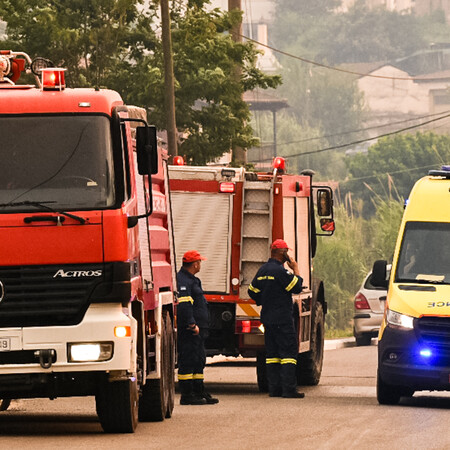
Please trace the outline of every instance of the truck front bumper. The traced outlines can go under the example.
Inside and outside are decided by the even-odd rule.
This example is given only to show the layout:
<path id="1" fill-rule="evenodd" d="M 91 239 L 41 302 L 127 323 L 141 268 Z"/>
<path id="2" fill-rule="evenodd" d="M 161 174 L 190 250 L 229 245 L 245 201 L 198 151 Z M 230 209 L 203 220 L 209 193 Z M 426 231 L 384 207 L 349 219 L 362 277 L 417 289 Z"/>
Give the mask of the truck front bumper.
<path id="1" fill-rule="evenodd" d="M 7 375 L 30 374 L 54 374 L 58 373 L 127 371 L 134 374 L 136 370 L 135 340 L 136 342 L 136 322 L 120 304 L 92 304 L 88 309 L 83 319 L 78 325 L 70 326 L 59 326 L 0 329 L 0 342 L 4 342 L 4 347 L 0 353 L 0 377 Z M 118 338 L 115 334 L 115 327 L 126 327 L 131 332 L 126 336 Z"/>

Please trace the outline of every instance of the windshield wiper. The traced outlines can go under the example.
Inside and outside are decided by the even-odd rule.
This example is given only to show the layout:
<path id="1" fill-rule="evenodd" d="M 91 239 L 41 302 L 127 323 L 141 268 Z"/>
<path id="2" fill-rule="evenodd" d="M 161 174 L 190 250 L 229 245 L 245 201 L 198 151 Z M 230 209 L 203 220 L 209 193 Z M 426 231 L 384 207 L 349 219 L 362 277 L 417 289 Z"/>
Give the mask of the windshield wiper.
<path id="1" fill-rule="evenodd" d="M 20 202 L 12 202 L 8 203 L 0 204 L 0 207 L 17 206 L 32 206 L 38 208 L 42 208 L 57 214 L 60 214 L 78 221 L 82 224 L 86 224 L 86 220 L 82 217 L 69 213 L 61 211 L 56 210 L 46 205 L 49 203 L 55 203 L 55 201 L 44 201 L 40 202 L 34 201 L 22 201 Z"/>

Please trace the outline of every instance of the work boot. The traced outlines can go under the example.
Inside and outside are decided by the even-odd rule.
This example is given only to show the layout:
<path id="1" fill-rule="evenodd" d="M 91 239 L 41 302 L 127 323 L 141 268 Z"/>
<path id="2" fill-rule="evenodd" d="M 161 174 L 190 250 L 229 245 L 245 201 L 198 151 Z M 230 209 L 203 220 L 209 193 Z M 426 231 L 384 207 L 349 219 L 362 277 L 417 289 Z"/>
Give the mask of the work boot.
<path id="1" fill-rule="evenodd" d="M 204 388 L 204 384 L 203 379 L 194 379 L 193 382 L 193 391 L 195 395 L 205 400 L 207 404 L 216 404 L 220 401 L 218 399 L 211 396 Z"/>
<path id="2" fill-rule="evenodd" d="M 274 392 L 269 392 L 269 397 L 282 397 L 282 393 L 281 389 L 277 390 L 272 391 Z"/>
<path id="3" fill-rule="evenodd" d="M 219 403 L 219 399 L 212 397 L 208 392 L 204 391 L 202 395 L 202 397 L 206 402 L 208 404 L 215 404 Z"/>
<path id="4" fill-rule="evenodd" d="M 301 392 L 294 391 L 294 392 L 283 393 L 282 396 L 284 398 L 304 398 L 305 396 L 305 394 Z"/>
<path id="5" fill-rule="evenodd" d="M 203 398 L 193 394 L 187 395 L 182 395 L 180 401 L 180 405 L 203 405 L 207 404 L 207 401 Z"/>

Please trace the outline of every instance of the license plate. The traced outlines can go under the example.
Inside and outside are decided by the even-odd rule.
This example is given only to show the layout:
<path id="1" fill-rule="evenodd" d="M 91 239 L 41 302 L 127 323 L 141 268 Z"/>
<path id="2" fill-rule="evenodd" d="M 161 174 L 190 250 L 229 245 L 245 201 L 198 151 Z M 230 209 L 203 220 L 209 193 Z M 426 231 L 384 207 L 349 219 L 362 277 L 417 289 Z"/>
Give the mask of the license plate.
<path id="1" fill-rule="evenodd" d="M 11 347 L 10 342 L 10 338 L 0 338 L 0 351 L 10 351 Z"/>

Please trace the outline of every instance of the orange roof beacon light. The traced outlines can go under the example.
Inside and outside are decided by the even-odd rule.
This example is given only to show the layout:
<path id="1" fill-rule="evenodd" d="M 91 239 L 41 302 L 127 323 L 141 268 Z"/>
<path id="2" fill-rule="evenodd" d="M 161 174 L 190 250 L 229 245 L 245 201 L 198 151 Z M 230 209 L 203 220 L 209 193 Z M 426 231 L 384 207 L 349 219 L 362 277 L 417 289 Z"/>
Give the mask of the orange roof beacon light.
<path id="1" fill-rule="evenodd" d="M 273 168 L 276 169 L 281 172 L 284 172 L 286 167 L 286 163 L 284 158 L 280 157 L 276 157 L 273 161 Z"/>
<path id="2" fill-rule="evenodd" d="M 58 91 L 64 90 L 66 86 L 65 83 L 65 73 L 66 69 L 60 68 L 45 68 L 41 70 L 42 82 L 42 89 L 45 90 L 60 90 Z"/>
<path id="3" fill-rule="evenodd" d="M 182 156 L 174 156 L 173 160 L 173 164 L 178 166 L 182 166 L 185 165 L 184 160 Z"/>

